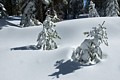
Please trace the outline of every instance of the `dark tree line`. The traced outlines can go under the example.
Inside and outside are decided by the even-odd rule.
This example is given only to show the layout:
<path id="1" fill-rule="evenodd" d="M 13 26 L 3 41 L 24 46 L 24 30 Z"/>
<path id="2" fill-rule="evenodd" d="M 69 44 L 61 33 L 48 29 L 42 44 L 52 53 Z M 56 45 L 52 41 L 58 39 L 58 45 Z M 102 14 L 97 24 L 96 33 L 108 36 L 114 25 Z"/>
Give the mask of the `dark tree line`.
<path id="1" fill-rule="evenodd" d="M 54 12 L 55 10 L 58 16 L 61 20 L 64 19 L 73 19 L 78 17 L 80 13 L 81 14 L 87 14 L 89 11 L 88 12 L 89 8 L 89 4 L 90 0 L 47 0 L 50 1 L 51 1 L 49 5 L 48 3 L 48 5 L 44 3 L 44 0 L 33 0 L 35 1 L 36 13 L 36 17 L 39 21 L 43 22 L 46 16 L 46 11 L 49 10 L 50 10 L 50 14 L 53 15 L 54 15 Z M 21 15 L 23 12 L 26 5 L 23 8 L 23 6 L 26 1 L 31 1 L 29 0 L 0 0 L 0 3 L 4 4 L 4 5 L 6 9 L 8 14 L 11 15 Z M 110 2 L 108 1 L 110 0 L 92 0 L 95 4 L 97 6 L 95 6 L 100 16 L 106 16 L 106 11 L 105 9 L 107 8 L 106 3 Z M 117 0 L 119 5 L 120 7 L 120 0 Z M 86 5 L 84 2 L 86 1 Z"/>

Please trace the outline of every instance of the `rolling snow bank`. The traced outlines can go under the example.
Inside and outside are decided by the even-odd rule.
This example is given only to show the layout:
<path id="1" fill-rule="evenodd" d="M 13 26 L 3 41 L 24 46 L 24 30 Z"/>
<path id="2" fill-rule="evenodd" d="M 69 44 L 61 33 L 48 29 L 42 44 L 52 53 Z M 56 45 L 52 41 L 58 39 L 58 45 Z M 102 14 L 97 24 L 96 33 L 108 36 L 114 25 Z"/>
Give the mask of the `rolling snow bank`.
<path id="1" fill-rule="evenodd" d="M 120 75 L 119 77 L 120 71 L 120 43 L 120 18 L 114 17 L 116 18 L 105 17 L 107 18 L 103 18 L 99 17 L 101 18 L 94 18 L 78 19 L 74 20 L 64 21 L 57 23 L 56 24 L 56 29 L 58 33 L 61 37 L 63 39 L 57 41 L 58 46 L 59 44 L 59 48 L 54 50 L 46 51 L 40 50 L 36 50 L 26 49 L 31 45 L 35 45 L 37 44 L 36 40 L 40 31 L 42 30 L 42 26 L 36 26 L 23 28 L 19 28 L 13 25 L 6 25 L 1 27 L 3 27 L 0 31 L 0 80 L 79 80 L 77 79 L 84 80 L 120 80 Z M 109 46 L 107 47 L 101 44 L 101 48 L 104 54 L 104 59 L 99 63 L 95 65 L 89 66 L 82 66 L 77 63 L 70 61 L 73 49 L 80 45 L 86 37 L 83 34 L 83 32 L 90 31 L 92 27 L 96 27 L 103 22 L 104 20 L 105 22 L 104 26 L 107 27 L 108 39 Z M 11 21 L 8 20 L 8 22 L 14 24 L 18 24 L 19 20 L 15 20 Z M 11 52 L 11 48 L 16 48 L 19 50 L 12 50 Z M 3 25 L 5 24 L 0 24 L 0 26 Z"/>

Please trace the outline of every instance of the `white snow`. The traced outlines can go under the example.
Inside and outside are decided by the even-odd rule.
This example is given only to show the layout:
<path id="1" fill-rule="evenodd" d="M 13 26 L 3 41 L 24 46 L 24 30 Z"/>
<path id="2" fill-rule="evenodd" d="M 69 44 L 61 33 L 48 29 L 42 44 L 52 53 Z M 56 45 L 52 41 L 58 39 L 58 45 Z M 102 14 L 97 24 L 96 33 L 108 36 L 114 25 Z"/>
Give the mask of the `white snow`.
<path id="1" fill-rule="evenodd" d="M 36 39 L 39 33 L 42 29 L 42 26 L 34 26 L 23 28 L 18 28 L 17 26 L 8 24 L 4 24 L 5 22 L 2 23 L 2 20 L 0 20 L 0 27 L 2 27 L 2 29 L 0 29 L 0 80 L 120 80 L 120 48 L 120 18 L 118 17 L 108 17 L 104 18 L 101 17 L 97 18 L 89 18 L 72 20 L 59 22 L 60 23 L 56 23 L 56 29 L 58 33 L 61 37 L 62 39 L 55 42 L 59 45 L 58 49 L 48 51 L 38 50 L 28 50 L 29 45 L 36 45 L 37 43 Z M 71 62 L 70 60 L 72 53 L 73 49 L 80 45 L 86 37 L 83 34 L 83 32 L 91 30 L 92 27 L 96 27 L 103 22 L 104 20 L 105 22 L 104 26 L 107 27 L 108 39 L 109 46 L 107 47 L 101 44 L 101 48 L 104 54 L 104 59 L 99 63 L 95 65 L 87 66 L 81 66 L 77 63 Z M 17 20 L 6 20 L 10 23 L 18 25 L 17 24 L 21 21 Z M 10 50 L 12 48 L 16 48 L 20 50 Z M 56 67 L 55 64 L 58 65 L 60 64 L 60 66 Z"/>

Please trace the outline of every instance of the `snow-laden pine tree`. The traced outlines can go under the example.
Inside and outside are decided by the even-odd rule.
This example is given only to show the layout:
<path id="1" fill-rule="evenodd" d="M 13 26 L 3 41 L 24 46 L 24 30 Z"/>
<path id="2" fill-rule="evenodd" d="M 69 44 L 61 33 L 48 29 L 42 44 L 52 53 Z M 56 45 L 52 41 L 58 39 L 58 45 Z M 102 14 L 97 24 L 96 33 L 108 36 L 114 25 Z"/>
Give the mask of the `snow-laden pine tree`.
<path id="1" fill-rule="evenodd" d="M 106 0 L 106 4 L 107 2 L 106 7 L 106 16 L 112 17 L 116 17 L 120 14 L 119 11 L 119 5 L 117 1 L 118 0 Z"/>
<path id="2" fill-rule="evenodd" d="M 36 11 L 35 5 L 35 1 L 33 0 L 27 0 L 25 4 L 22 6 L 25 6 L 25 8 L 23 12 L 23 13 L 20 24 L 21 27 L 26 27 L 31 26 L 38 25 L 42 24 L 35 18 L 35 9 Z"/>
<path id="3" fill-rule="evenodd" d="M 91 1 L 90 0 L 89 11 L 89 17 L 99 17 L 99 15 L 95 7 L 95 4 Z"/>
<path id="4" fill-rule="evenodd" d="M 1 2 L 0 4 L 0 18 L 8 17 L 7 13 L 6 15 L 6 10 L 3 4 Z"/>
<path id="5" fill-rule="evenodd" d="M 56 26 L 54 22 L 52 22 L 51 17 L 52 16 L 47 14 L 45 21 L 43 23 L 43 30 L 39 33 L 37 41 L 38 41 L 38 43 L 36 47 L 37 47 L 37 49 L 49 50 L 56 49 L 58 47 L 55 41 L 55 39 L 58 39 L 56 38 L 61 39 L 58 35 L 57 31 L 53 28 Z"/>
<path id="6" fill-rule="evenodd" d="M 102 43 L 106 43 L 104 44 L 108 46 L 108 44 L 107 39 L 108 39 L 106 31 L 106 27 L 103 26 L 103 25 L 105 22 L 105 20 L 101 26 L 99 23 L 99 27 L 93 27 L 91 31 L 89 32 L 84 32 L 85 35 L 88 35 L 86 36 L 91 38 L 89 39 L 85 39 L 81 44 L 81 45 L 76 48 L 77 49 L 73 51 L 72 57 L 73 61 L 75 61 L 79 62 L 84 65 L 96 64 L 97 63 L 102 59 L 102 51 L 100 47 L 101 42 Z"/>

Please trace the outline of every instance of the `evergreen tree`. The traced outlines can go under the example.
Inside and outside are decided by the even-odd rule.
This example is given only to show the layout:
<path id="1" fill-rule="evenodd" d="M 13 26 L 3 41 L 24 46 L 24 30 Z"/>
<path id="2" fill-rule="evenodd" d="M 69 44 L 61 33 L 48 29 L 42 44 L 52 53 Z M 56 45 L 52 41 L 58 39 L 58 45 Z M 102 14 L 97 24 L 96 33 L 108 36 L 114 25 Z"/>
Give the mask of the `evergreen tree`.
<path id="1" fill-rule="evenodd" d="M 6 10 L 3 4 L 1 2 L 0 4 L 0 18 L 8 17 L 7 13 L 6 15 Z"/>
<path id="2" fill-rule="evenodd" d="M 67 9 L 68 1 L 66 0 L 52 0 L 51 7 L 50 7 L 53 13 L 54 13 L 54 9 L 55 10 L 57 15 L 60 20 L 67 19 L 68 10 Z"/>
<path id="3" fill-rule="evenodd" d="M 21 15 L 20 7 L 21 7 L 22 0 L 11 0 L 12 8 L 12 15 L 19 16 Z"/>
<path id="4" fill-rule="evenodd" d="M 117 0 L 106 0 L 107 5 L 106 6 L 106 16 L 110 16 L 111 17 L 116 16 L 116 18 L 119 14 L 119 6 Z"/>
<path id="5" fill-rule="evenodd" d="M 106 1 L 102 0 L 100 4 L 99 2 L 97 7 L 96 5 L 96 8 L 98 12 L 101 17 L 105 17 L 106 15 L 106 8 L 105 4 L 106 6 Z"/>
<path id="6" fill-rule="evenodd" d="M 57 25 L 54 24 L 54 22 L 52 22 L 51 17 L 51 15 L 47 14 L 45 21 L 43 23 L 43 30 L 39 33 L 37 41 L 38 41 L 38 43 L 36 47 L 37 47 L 37 49 L 49 50 L 56 49 L 58 47 L 55 41 L 54 40 L 54 39 L 58 39 L 56 38 L 61 39 L 58 35 L 57 31 L 53 28 Z"/>
<path id="7" fill-rule="evenodd" d="M 99 15 L 95 7 L 95 4 L 91 1 L 90 0 L 89 11 L 89 17 L 99 17 Z"/>
<path id="8" fill-rule="evenodd" d="M 84 34 L 88 36 L 86 37 L 90 37 L 90 39 L 86 39 L 82 42 L 80 46 L 77 47 L 75 51 L 73 51 L 73 53 L 72 57 L 73 61 L 76 61 L 82 63 L 80 64 L 85 64 L 86 65 L 98 63 L 100 60 L 101 58 L 102 60 L 102 51 L 100 47 L 101 42 L 102 43 L 106 43 L 104 44 L 108 46 L 107 38 L 108 40 L 107 36 L 106 29 L 107 28 L 103 26 L 103 25 L 105 21 L 104 21 L 102 25 L 99 24 L 99 25 L 98 29 L 97 27 L 93 27 L 93 28 L 94 29 L 89 32 L 85 32 Z"/>
<path id="9" fill-rule="evenodd" d="M 27 0 L 25 4 L 22 6 L 26 6 L 23 13 L 20 24 L 21 27 L 25 27 L 37 25 L 40 25 L 40 23 L 37 19 L 36 21 L 35 15 L 36 7 L 35 9 L 35 4 L 34 0 L 29 0 L 31 1 Z"/>
<path id="10" fill-rule="evenodd" d="M 83 8 L 83 0 L 70 0 L 70 5 L 69 3 L 70 9 L 70 16 L 69 14 L 70 18 L 77 18 L 79 15 L 80 14 L 84 13 Z"/>

